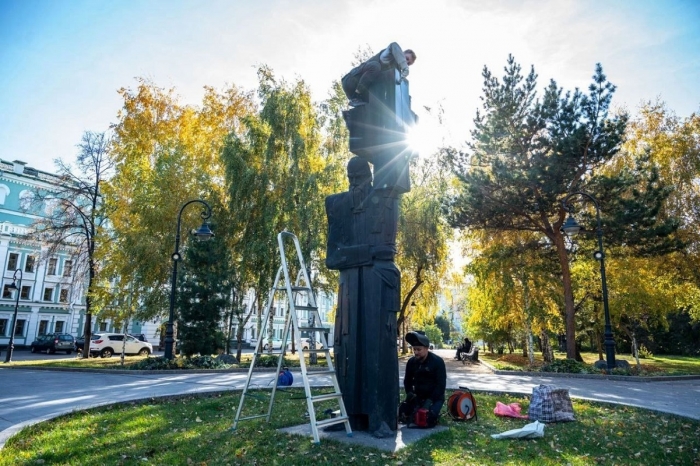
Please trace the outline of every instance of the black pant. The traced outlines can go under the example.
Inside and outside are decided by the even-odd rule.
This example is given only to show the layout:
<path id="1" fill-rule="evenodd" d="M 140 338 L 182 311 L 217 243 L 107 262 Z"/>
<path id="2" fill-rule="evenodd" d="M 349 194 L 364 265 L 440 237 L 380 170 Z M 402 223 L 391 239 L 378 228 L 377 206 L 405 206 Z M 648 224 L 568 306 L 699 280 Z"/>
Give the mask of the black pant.
<path id="1" fill-rule="evenodd" d="M 376 61 L 371 61 L 362 64 L 343 77 L 341 81 L 343 89 L 349 100 L 359 98 L 367 102 L 369 98 L 369 86 L 378 78 L 381 73 L 381 65 Z"/>

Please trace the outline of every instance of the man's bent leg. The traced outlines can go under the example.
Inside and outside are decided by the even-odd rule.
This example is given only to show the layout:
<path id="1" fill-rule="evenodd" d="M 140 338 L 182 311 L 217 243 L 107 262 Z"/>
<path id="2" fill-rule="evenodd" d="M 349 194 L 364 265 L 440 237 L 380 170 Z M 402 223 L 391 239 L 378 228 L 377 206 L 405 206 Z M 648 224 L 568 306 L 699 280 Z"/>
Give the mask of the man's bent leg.
<path id="1" fill-rule="evenodd" d="M 356 91 L 365 102 L 369 101 L 369 88 L 373 82 L 377 80 L 381 73 L 381 66 L 377 61 L 366 62 L 363 66 L 362 74 L 358 82 Z"/>
<path id="2" fill-rule="evenodd" d="M 342 78 L 341 83 L 343 90 L 349 100 L 351 100 L 357 97 L 356 92 L 358 81 L 357 77 L 352 74 L 353 73 L 349 73 Z"/>

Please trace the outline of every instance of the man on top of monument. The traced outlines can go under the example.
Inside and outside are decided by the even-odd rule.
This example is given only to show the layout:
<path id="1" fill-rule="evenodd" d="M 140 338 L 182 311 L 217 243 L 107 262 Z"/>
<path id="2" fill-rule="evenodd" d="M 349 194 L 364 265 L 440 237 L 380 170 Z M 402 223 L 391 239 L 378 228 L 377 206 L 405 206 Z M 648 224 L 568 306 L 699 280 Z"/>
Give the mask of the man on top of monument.
<path id="1" fill-rule="evenodd" d="M 442 358 L 429 351 L 429 340 L 423 332 L 409 332 L 404 339 L 410 344 L 414 353 L 413 357 L 407 362 L 404 381 L 404 386 L 406 394 L 406 398 L 399 408 L 399 422 L 405 424 L 414 423 L 418 411 L 422 409 L 427 410 L 426 427 L 434 427 L 437 423 L 439 414 L 445 400 L 446 378 L 446 371 L 445 364 Z"/>
<path id="2" fill-rule="evenodd" d="M 408 67 L 414 63 L 416 59 L 416 55 L 412 50 L 408 49 L 402 51 L 400 47 L 396 42 L 392 42 L 386 49 L 372 57 L 365 62 L 354 68 L 342 78 L 342 86 L 345 93 L 353 107 L 365 104 L 369 101 L 369 87 L 378 77 L 380 73 L 388 69 L 395 68 L 399 70 L 402 78 L 408 77 L 409 71 Z"/>

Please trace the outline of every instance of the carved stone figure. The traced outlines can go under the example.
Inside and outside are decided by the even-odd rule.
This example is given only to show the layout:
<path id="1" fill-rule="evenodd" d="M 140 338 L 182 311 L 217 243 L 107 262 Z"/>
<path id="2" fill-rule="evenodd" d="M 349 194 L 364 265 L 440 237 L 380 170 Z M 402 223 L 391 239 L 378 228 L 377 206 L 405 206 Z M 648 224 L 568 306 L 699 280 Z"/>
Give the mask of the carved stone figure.
<path id="1" fill-rule="evenodd" d="M 394 263 L 399 209 L 399 195 L 410 190 L 409 163 L 412 155 L 406 143 L 405 133 L 407 126 L 415 122 L 415 115 L 410 109 L 407 81 L 393 69 L 383 72 L 369 90 L 369 103 L 343 112 L 350 135 L 350 150 L 357 155 L 348 162 L 347 173 L 350 186 L 348 191 L 327 197 L 325 206 L 328 220 L 327 267 L 340 271 L 338 302 L 335 323 L 334 355 L 338 379 L 353 430 L 367 430 L 377 437 L 393 436 L 397 426 L 397 409 L 399 402 L 399 386 L 396 319 L 400 308 L 400 272 Z"/>

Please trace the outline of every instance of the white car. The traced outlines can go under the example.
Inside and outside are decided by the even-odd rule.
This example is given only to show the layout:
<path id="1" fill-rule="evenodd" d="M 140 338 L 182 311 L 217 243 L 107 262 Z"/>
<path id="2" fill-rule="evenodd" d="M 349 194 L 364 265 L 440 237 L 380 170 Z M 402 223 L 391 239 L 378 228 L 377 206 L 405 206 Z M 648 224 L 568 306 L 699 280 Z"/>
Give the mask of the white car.
<path id="1" fill-rule="evenodd" d="M 311 344 L 310 342 L 310 338 L 301 338 L 302 345 L 302 349 L 309 349 Z M 323 349 L 324 347 L 322 343 L 317 338 L 316 343 L 316 349 Z"/>
<path id="2" fill-rule="evenodd" d="M 100 332 L 92 336 L 90 343 L 90 353 L 94 355 L 99 355 L 103 358 L 108 358 L 115 354 L 121 354 L 123 348 L 126 355 L 134 355 L 147 356 L 152 353 L 153 349 L 151 343 L 141 341 L 130 335 L 126 335 L 126 342 L 124 342 L 124 334 L 108 333 Z"/>
<path id="3" fill-rule="evenodd" d="M 272 342 L 272 349 L 280 349 L 282 345 L 282 341 L 278 339 L 273 339 Z M 264 339 L 263 342 L 263 350 L 267 352 L 270 348 L 270 342 L 268 339 Z"/>

